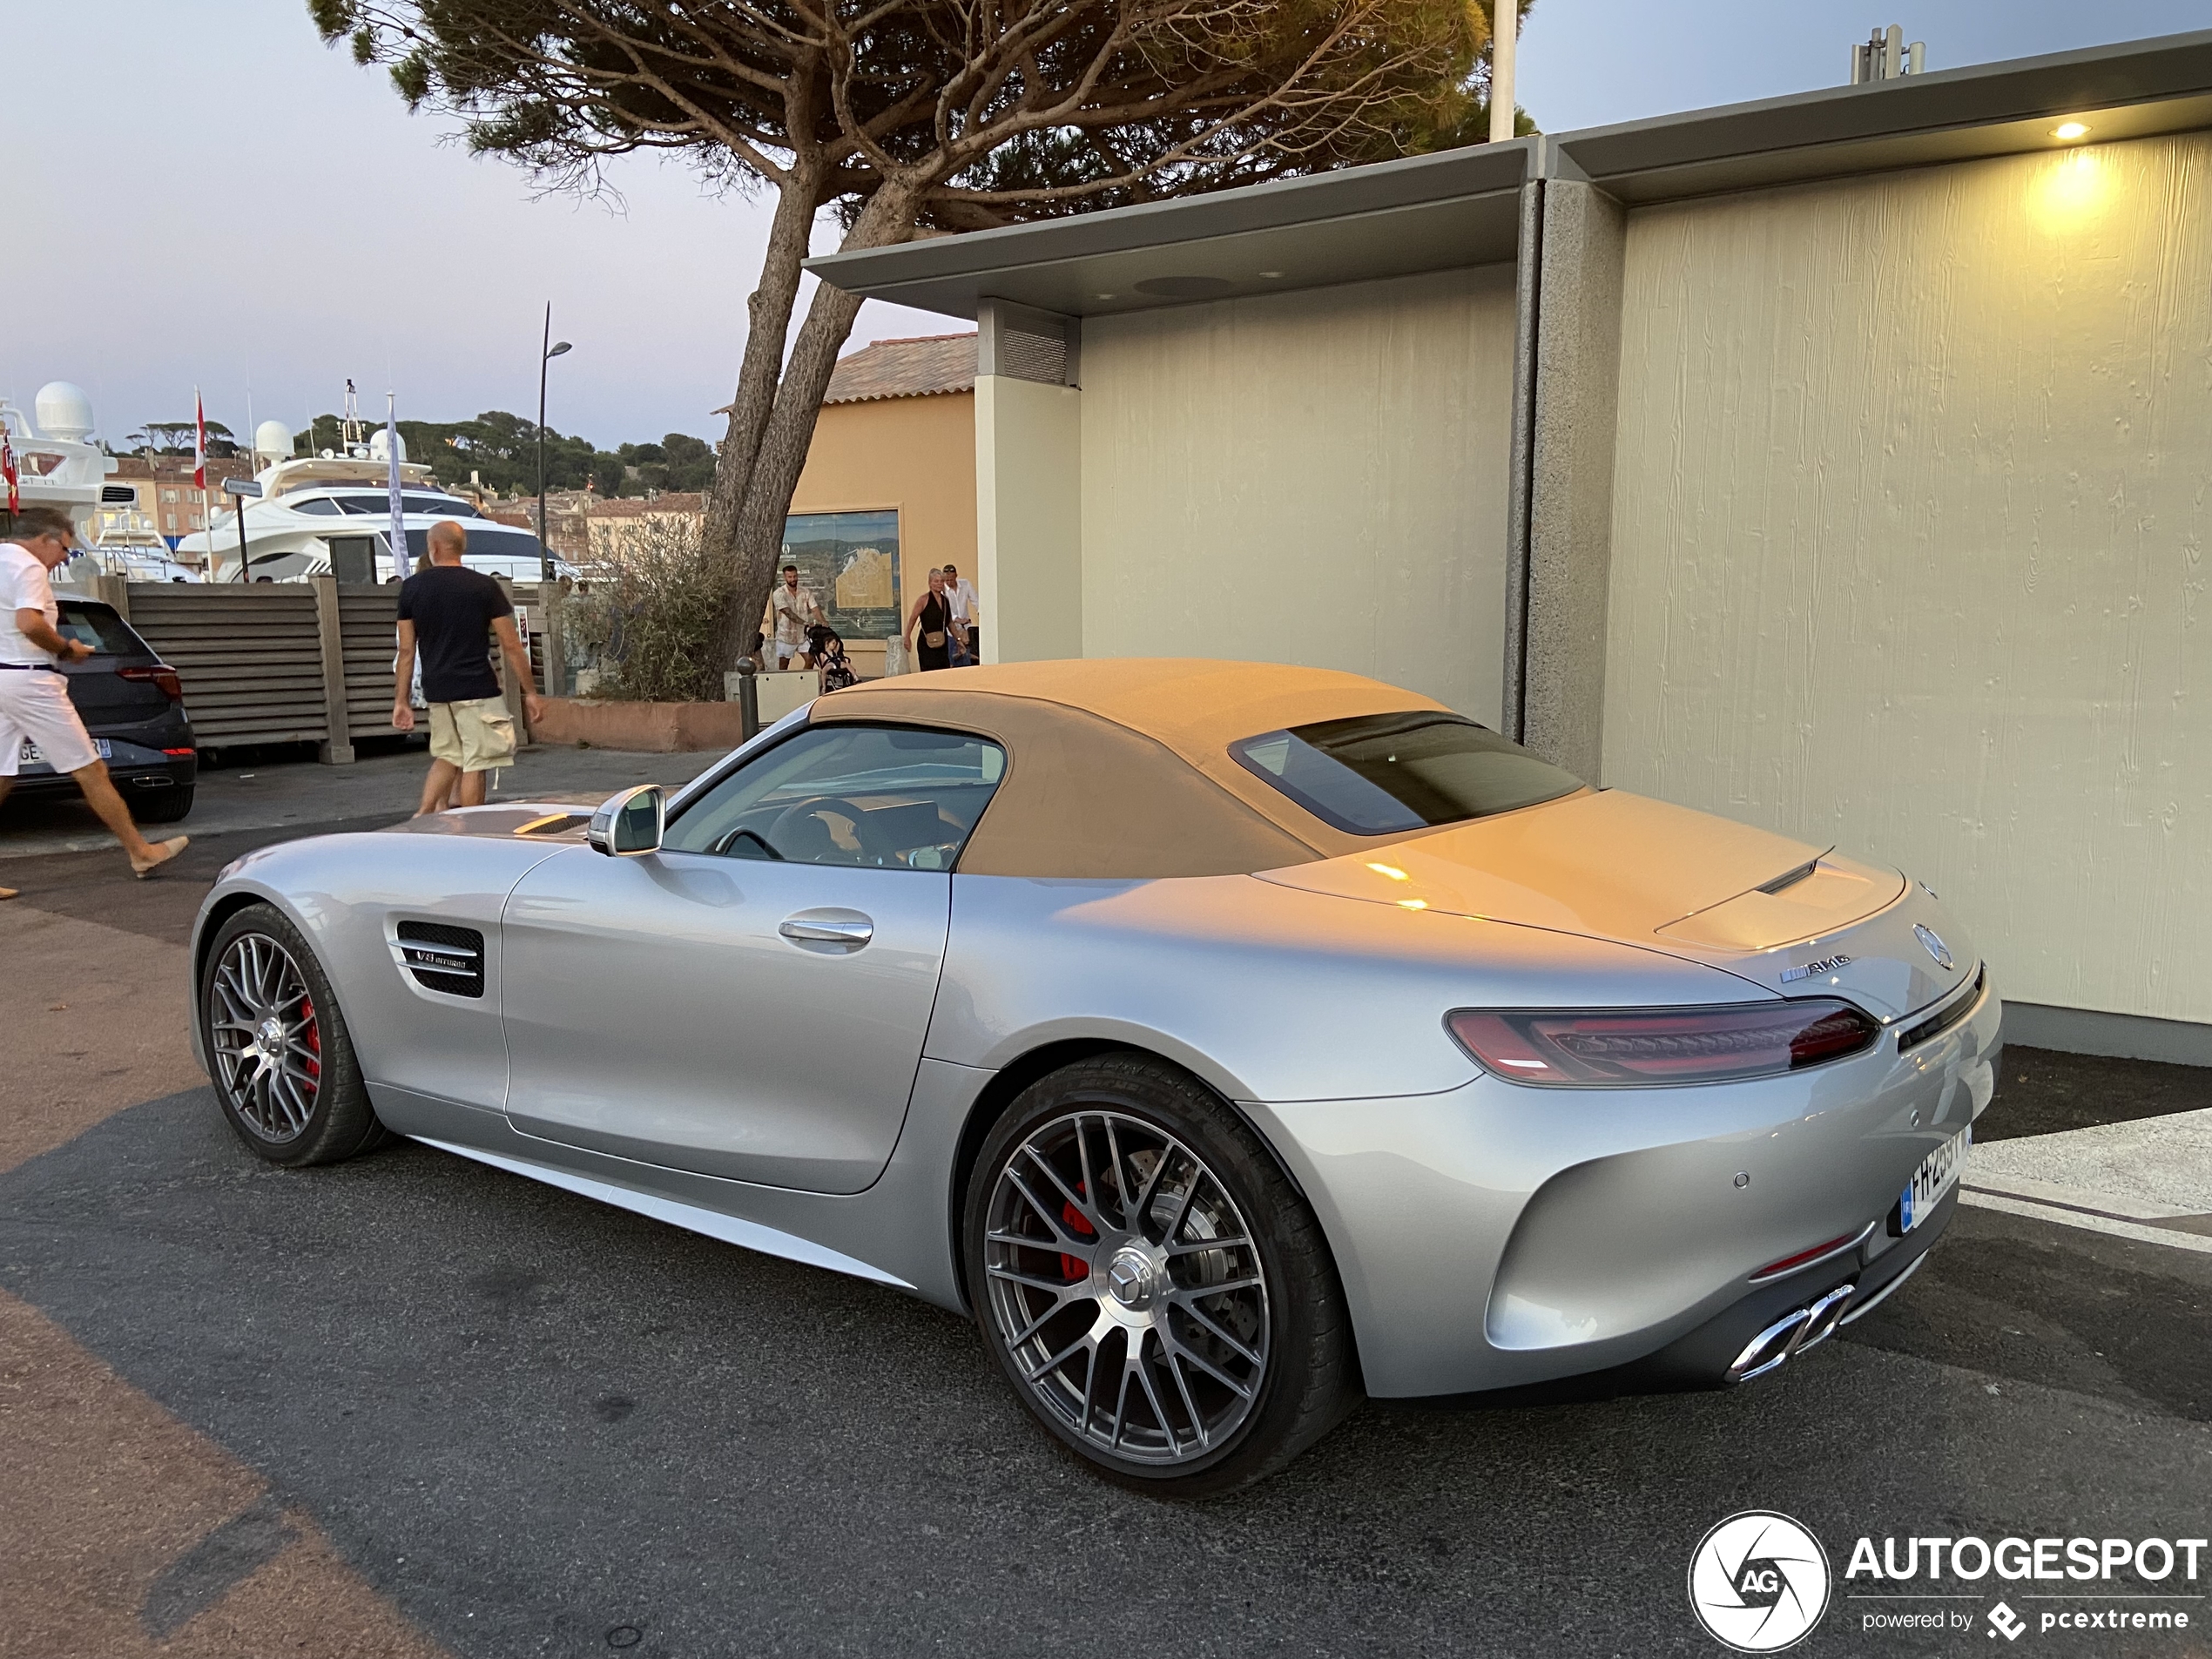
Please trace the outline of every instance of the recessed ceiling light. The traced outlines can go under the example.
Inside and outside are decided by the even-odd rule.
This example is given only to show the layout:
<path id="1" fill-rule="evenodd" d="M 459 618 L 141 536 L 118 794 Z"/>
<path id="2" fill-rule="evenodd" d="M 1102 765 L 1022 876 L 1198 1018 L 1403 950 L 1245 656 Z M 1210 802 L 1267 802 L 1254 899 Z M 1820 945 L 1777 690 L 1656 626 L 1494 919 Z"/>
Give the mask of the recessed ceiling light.
<path id="1" fill-rule="evenodd" d="M 2069 141 L 2076 140 L 2087 136 L 2091 129 L 2085 124 L 2077 120 L 2069 120 L 2060 125 L 2053 130 L 2053 136 L 2061 140 Z"/>
<path id="2" fill-rule="evenodd" d="M 1097 293 L 1093 297 L 1098 300 L 1110 300 L 1116 296 L 1112 293 Z"/>
<path id="3" fill-rule="evenodd" d="M 1264 279 L 1281 279 L 1285 273 L 1279 270 L 1268 270 L 1258 273 L 1258 276 Z"/>

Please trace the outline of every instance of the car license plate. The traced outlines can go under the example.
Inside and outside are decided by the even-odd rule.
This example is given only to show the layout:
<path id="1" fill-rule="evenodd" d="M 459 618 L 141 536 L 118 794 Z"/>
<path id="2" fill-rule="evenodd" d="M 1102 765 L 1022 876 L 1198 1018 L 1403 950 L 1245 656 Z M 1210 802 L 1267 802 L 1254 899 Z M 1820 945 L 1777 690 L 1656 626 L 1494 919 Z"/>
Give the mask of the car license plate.
<path id="1" fill-rule="evenodd" d="M 1970 1125 L 1925 1159 L 1901 1195 L 1899 1202 L 1899 1231 L 1908 1234 L 1931 1215 L 1943 1197 L 1957 1184 L 1962 1174 L 1972 1138 Z"/>
<path id="2" fill-rule="evenodd" d="M 22 742 L 19 755 L 19 765 L 38 765 L 45 763 L 45 759 L 37 745 L 26 738 Z M 93 739 L 98 758 L 105 760 L 112 759 L 111 740 L 105 738 Z"/>

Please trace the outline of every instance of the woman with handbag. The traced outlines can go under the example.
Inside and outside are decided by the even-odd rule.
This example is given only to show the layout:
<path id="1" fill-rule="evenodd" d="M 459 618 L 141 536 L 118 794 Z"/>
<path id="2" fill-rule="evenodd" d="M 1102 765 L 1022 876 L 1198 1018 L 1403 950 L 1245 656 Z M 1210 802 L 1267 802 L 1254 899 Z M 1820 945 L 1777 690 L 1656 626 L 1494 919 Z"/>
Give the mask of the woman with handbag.
<path id="1" fill-rule="evenodd" d="M 933 568 L 928 573 L 928 590 L 917 600 L 909 615 L 903 637 L 910 654 L 914 651 L 914 635 L 918 626 L 921 635 L 917 669 L 923 671 L 949 668 L 952 631 L 956 624 L 947 595 L 943 570 Z"/>

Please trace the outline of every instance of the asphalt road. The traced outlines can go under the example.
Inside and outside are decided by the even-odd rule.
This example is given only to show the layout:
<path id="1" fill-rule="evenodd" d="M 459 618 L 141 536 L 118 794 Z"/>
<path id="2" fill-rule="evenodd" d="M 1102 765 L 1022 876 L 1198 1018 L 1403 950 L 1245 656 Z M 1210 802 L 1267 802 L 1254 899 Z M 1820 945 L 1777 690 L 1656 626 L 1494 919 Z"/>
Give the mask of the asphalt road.
<path id="1" fill-rule="evenodd" d="M 1370 1404 L 1283 1476 L 1231 1500 L 1167 1504 L 1102 1484 L 1049 1446 L 1001 1387 L 969 1325 L 883 1289 L 734 1249 L 412 1144 L 314 1172 L 272 1170 L 238 1145 L 183 1055 L 181 945 L 197 896 L 220 861 L 300 825 L 203 837 L 172 876 L 138 885 L 111 853 L 24 856 L 0 867 L 26 896 L 0 910 L 11 1006 L 27 1010 L 0 1103 L 0 1461 L 17 1491 L 0 1509 L 0 1654 L 233 1653 L 1106 1656 L 1719 1653 L 1688 1611 L 1685 1570 L 1704 1531 L 1736 1510 L 1781 1510 L 1825 1541 L 1838 1600 L 1799 1653 L 2212 1653 L 2212 1602 L 2191 1601 L 2188 1632 L 1990 1635 L 1979 1620 L 1998 1595 L 2074 1592 L 2071 1582 L 1962 1586 L 1972 1628 L 1943 1635 L 1865 1630 L 1867 1583 L 1841 1577 L 1859 1535 L 2204 1537 L 2212 1520 L 2212 1251 L 1971 1207 L 1910 1287 L 1817 1353 L 1740 1391 L 1507 1411 Z M 2205 1074 L 2013 1050 L 1984 1130 L 2022 1145 L 2107 1123 L 2184 1124 L 2212 1104 Z"/>

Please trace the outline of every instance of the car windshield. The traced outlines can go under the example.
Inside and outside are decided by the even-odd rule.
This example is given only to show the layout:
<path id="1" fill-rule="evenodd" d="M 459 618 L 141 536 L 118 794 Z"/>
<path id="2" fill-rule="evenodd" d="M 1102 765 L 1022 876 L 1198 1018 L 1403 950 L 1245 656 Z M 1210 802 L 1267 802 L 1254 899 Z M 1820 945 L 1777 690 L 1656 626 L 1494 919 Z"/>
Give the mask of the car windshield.
<path id="1" fill-rule="evenodd" d="M 64 600 L 60 603 L 57 631 L 64 639 L 86 645 L 96 652 L 133 656 L 148 654 L 145 647 L 114 610 L 105 606 Z"/>
<path id="2" fill-rule="evenodd" d="M 1004 773 L 1005 756 L 996 745 L 977 737 L 928 730 L 838 724 L 805 731 L 740 767 L 690 804 L 669 828 L 663 845 L 670 850 L 745 858 L 948 872 Z"/>
<path id="3" fill-rule="evenodd" d="M 1232 744 L 1229 752 L 1241 765 L 1318 818 L 1339 829 L 1361 835 L 1400 833 L 1507 812 L 1559 798 L 1583 787 L 1581 780 L 1476 723 L 1447 712 L 1420 711 L 1332 720 L 1268 732 Z"/>

